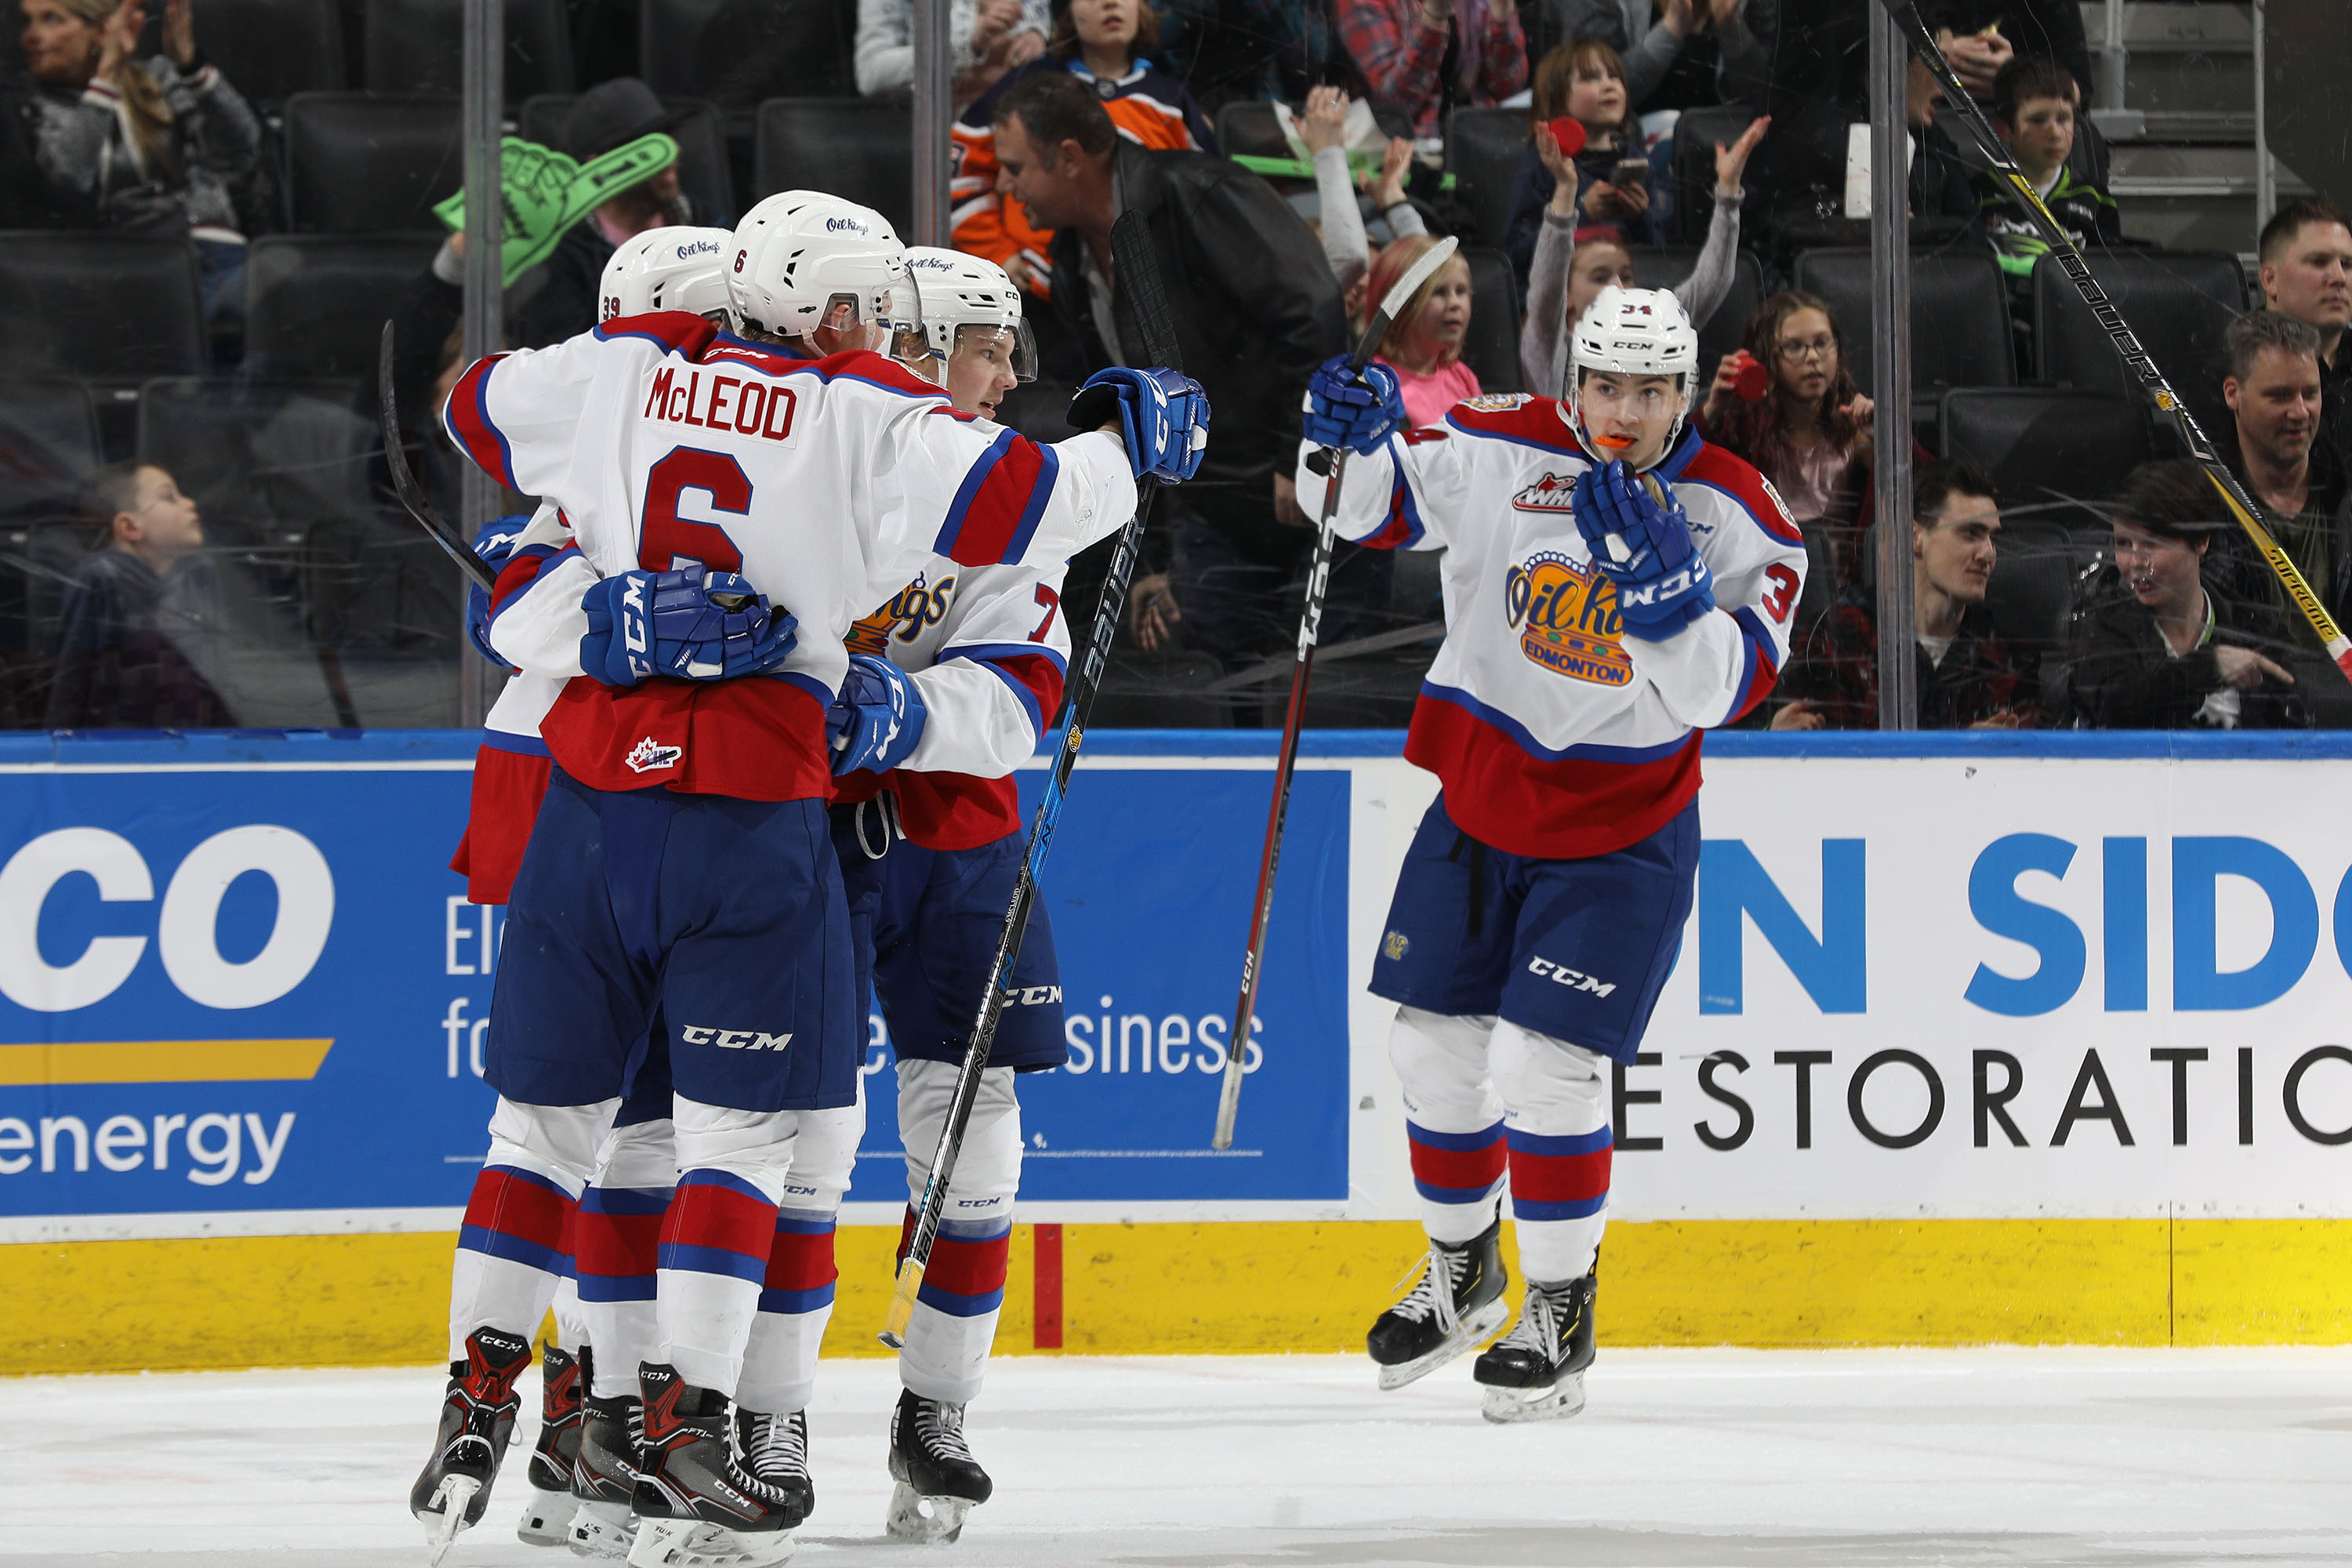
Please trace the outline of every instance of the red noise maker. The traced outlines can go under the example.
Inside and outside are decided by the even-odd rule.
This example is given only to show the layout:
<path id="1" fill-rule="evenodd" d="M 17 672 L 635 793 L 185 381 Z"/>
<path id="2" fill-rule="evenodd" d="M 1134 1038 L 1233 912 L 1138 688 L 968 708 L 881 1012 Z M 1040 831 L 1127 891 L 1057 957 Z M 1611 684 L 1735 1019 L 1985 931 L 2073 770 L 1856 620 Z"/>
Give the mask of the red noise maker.
<path id="1" fill-rule="evenodd" d="M 1570 117 L 1564 116 L 1549 121 L 1547 128 L 1557 142 L 1563 157 L 1573 158 L 1583 151 L 1587 142 L 1587 132 L 1581 122 Z"/>
<path id="2" fill-rule="evenodd" d="M 1765 365 L 1742 350 L 1738 353 L 1733 389 L 1736 395 L 1743 402 L 1755 403 L 1764 399 L 1769 389 L 1769 374 Z"/>

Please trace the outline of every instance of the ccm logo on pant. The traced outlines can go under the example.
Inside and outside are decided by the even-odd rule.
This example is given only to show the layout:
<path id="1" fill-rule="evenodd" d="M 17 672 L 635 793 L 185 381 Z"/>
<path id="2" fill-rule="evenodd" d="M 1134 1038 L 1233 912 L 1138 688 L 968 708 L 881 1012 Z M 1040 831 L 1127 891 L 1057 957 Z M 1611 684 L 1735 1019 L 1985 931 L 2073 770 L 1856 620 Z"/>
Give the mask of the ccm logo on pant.
<path id="1" fill-rule="evenodd" d="M 682 1026 L 680 1032 L 681 1042 L 688 1045 L 718 1047 L 721 1048 L 782 1051 L 787 1047 L 793 1037 L 791 1033 L 777 1035 L 756 1031 L 723 1030 L 702 1026 Z"/>
<path id="2" fill-rule="evenodd" d="M 1615 983 L 1602 982 L 1560 964 L 1539 958 L 1531 958 L 1528 967 L 1529 973 L 1550 979 L 1557 984 L 1601 997 L 1610 995 L 1616 987 Z"/>

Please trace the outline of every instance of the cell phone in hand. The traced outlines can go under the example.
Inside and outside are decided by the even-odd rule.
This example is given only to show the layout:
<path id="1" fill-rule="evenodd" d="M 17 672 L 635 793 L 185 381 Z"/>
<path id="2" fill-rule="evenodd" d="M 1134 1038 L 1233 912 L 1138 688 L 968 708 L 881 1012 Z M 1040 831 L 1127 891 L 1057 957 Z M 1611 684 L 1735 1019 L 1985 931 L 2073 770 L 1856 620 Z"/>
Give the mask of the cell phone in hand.
<path id="1" fill-rule="evenodd" d="M 1622 186 L 1646 185 L 1650 164 L 1645 158 L 1630 156 L 1620 159 L 1615 165 L 1611 183 Z"/>

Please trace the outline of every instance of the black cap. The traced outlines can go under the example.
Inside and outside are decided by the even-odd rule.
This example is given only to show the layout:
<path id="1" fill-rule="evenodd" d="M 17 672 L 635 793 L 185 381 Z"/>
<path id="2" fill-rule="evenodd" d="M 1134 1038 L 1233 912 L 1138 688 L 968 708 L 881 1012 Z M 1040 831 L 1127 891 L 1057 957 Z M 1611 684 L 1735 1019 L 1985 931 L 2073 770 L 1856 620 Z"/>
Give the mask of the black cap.
<path id="1" fill-rule="evenodd" d="M 640 79 L 621 76 L 598 84 L 578 97 L 563 121 L 562 150 L 583 163 L 650 133 L 669 130 L 693 115 L 697 109 L 689 104 L 667 109 Z"/>

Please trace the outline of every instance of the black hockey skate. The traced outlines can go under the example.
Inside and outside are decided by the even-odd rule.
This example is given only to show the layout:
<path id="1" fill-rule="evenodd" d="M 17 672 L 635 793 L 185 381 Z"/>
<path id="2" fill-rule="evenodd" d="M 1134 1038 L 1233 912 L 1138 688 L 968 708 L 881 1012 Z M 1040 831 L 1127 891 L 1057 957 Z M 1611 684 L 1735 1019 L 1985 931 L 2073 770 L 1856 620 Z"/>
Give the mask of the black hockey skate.
<path id="1" fill-rule="evenodd" d="M 1488 1421 L 1501 1423 L 1573 1416 L 1584 1407 L 1583 1374 L 1595 1358 L 1593 1315 L 1597 1286 L 1595 1274 L 1591 1273 L 1557 1287 L 1529 1286 L 1517 1325 L 1475 1363 L 1474 1378 L 1485 1389 L 1482 1413 Z"/>
<path id="2" fill-rule="evenodd" d="M 1419 1281 L 1402 1300 L 1380 1316 L 1366 1337 L 1369 1352 L 1380 1367 L 1379 1386 L 1385 1391 L 1400 1388 L 1439 1368 L 1496 1332 L 1507 1318 L 1507 1307 L 1501 1298 L 1508 1278 L 1499 1252 L 1499 1217 L 1476 1237 L 1460 1246 L 1433 1240 Z"/>
<path id="3" fill-rule="evenodd" d="M 458 1531 L 478 1523 L 487 1508 L 493 1481 L 509 1441 L 520 1402 L 514 1384 L 532 1361 L 530 1341 L 484 1327 L 467 1336 L 466 1360 L 452 1362 L 433 1456 L 411 1490 L 411 1512 L 425 1525 L 430 1560 L 437 1565 Z"/>
<path id="4" fill-rule="evenodd" d="M 887 1533 L 894 1540 L 925 1542 L 957 1541 L 968 1511 L 992 1496 L 993 1483 L 972 1455 L 962 1435 L 963 1404 L 926 1399 L 904 1390 L 892 1418 L 889 1470 L 897 1483 L 886 1521 Z"/>
<path id="5" fill-rule="evenodd" d="M 639 1522 L 634 1511 L 634 1490 L 639 1476 L 637 1432 L 641 1421 L 639 1401 L 631 1395 L 599 1398 L 592 1394 L 583 1401 L 583 1415 L 571 1486 L 578 1503 L 564 1541 L 575 1555 L 616 1563 L 627 1559 Z"/>
<path id="6" fill-rule="evenodd" d="M 736 1448 L 733 1402 L 715 1390 L 686 1384 L 673 1367 L 646 1363 L 640 1369 L 642 1401 L 638 1477 L 633 1500 L 641 1522 L 628 1562 L 635 1568 L 765 1568 L 787 1561 L 795 1546 L 787 1531 L 803 1517 L 788 1497 L 746 1468 Z"/>
<path id="7" fill-rule="evenodd" d="M 736 1444 L 744 1468 L 782 1499 L 788 1529 L 799 1525 L 814 1510 L 814 1482 L 808 1468 L 807 1425 L 804 1411 L 778 1415 L 738 1407 L 735 1412 Z"/>
<path id="8" fill-rule="evenodd" d="M 588 1348 L 577 1359 L 551 1343 L 542 1349 L 542 1413 L 540 1431 L 526 1472 L 530 1491 L 518 1528 L 519 1538 L 526 1543 L 543 1546 L 563 1546 L 577 1503 L 571 1488 L 581 1437 Z"/>

